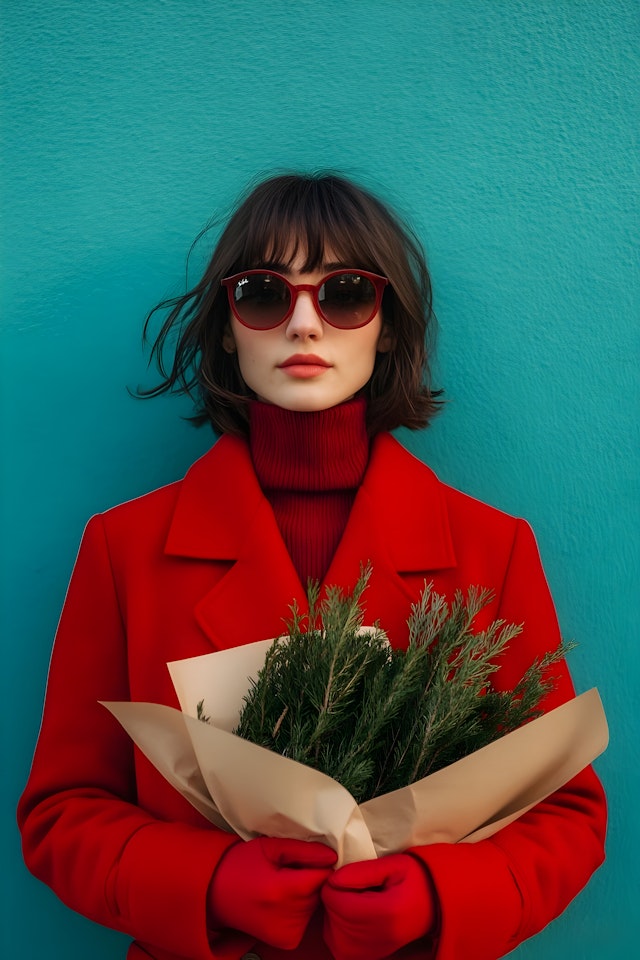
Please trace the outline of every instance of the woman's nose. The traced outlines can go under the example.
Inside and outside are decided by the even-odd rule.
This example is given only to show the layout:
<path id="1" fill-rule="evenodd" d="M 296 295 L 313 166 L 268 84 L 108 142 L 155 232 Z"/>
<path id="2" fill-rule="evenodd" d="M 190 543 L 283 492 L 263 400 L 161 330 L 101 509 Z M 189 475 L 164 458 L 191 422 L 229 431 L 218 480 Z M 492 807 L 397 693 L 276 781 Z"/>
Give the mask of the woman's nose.
<path id="1" fill-rule="evenodd" d="M 316 310 L 312 295 L 305 291 L 299 291 L 293 312 L 286 325 L 286 334 L 289 339 L 320 339 L 323 334 L 323 322 Z"/>

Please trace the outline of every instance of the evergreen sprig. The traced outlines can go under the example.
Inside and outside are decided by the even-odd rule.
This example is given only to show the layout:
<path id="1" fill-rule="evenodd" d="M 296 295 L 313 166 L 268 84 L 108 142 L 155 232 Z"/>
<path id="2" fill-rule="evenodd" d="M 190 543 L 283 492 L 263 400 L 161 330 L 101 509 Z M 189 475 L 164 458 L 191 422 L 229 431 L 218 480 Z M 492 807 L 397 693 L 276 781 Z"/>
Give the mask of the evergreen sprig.
<path id="1" fill-rule="evenodd" d="M 325 599 L 319 602 L 319 584 L 309 585 L 309 615 L 302 616 L 294 604 L 287 636 L 277 639 L 267 653 L 264 666 L 245 697 L 236 735 L 324 772 L 342 784 L 360 802 L 414 782 L 476 750 L 539 715 L 538 703 L 554 683 L 548 669 L 565 655 L 570 645 L 564 644 L 531 665 L 512 691 L 497 691 L 490 680 L 507 645 L 523 628 L 497 619 L 484 630 L 473 632 L 474 619 L 493 597 L 490 590 L 470 586 L 465 597 L 459 590 L 450 604 L 427 583 L 408 619 L 409 639 L 407 650 L 393 649 L 377 623 L 370 632 L 362 632 L 364 612 L 360 601 L 371 574 L 370 565 L 363 569 L 352 593 L 346 595 L 337 587 L 328 588 Z"/>

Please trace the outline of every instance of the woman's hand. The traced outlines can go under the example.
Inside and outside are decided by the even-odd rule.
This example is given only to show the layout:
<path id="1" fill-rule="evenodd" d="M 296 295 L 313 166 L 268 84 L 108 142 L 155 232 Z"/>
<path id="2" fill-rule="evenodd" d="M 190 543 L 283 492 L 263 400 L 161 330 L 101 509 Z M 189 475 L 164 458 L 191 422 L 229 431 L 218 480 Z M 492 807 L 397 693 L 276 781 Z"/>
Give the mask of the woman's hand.
<path id="1" fill-rule="evenodd" d="M 431 931 L 435 924 L 437 914 L 436 895 L 426 868 L 410 854 L 396 854 L 377 859 L 348 864 L 329 877 L 322 890 L 322 898 L 325 909 L 324 939 L 337 960 L 379 960 Z"/>
<path id="2" fill-rule="evenodd" d="M 227 927 L 244 932 L 273 946 L 285 949 L 294 949 L 300 943 L 308 923 L 319 902 L 319 890 L 327 879 L 336 860 L 336 853 L 322 843 L 262 837 L 250 841 L 237 843 L 227 850 L 215 872 L 209 890 L 209 924 L 211 928 Z"/>

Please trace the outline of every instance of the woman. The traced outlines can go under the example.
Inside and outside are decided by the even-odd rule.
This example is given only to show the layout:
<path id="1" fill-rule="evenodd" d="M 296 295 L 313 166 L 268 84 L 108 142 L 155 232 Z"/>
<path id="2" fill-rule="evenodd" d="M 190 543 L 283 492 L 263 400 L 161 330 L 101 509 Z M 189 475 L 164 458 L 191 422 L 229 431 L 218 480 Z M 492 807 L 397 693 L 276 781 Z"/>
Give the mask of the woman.
<path id="1" fill-rule="evenodd" d="M 188 294 L 160 306 L 170 311 L 153 348 L 164 378 L 153 394 L 179 388 L 197 398 L 199 421 L 209 422 L 224 435 L 181 481 L 93 518 L 86 529 L 63 611 L 53 654 L 41 735 L 19 815 L 27 866 L 72 907 L 135 938 L 129 958 L 291 958 L 353 960 L 385 957 L 492 960 L 507 953 L 562 911 L 602 861 L 605 821 L 603 792 L 591 768 L 490 839 L 474 844 L 436 844 L 334 870 L 335 854 L 322 844 L 266 838 L 246 842 L 212 827 L 141 756 L 98 700 L 141 700 L 177 704 L 165 663 L 277 635 L 293 597 L 304 610 L 307 578 L 352 588 L 363 560 L 371 560 L 374 571 L 364 599 L 368 623 L 379 619 L 395 645 L 407 643 L 406 616 L 427 577 L 442 594 L 474 584 L 492 588 L 496 597 L 483 616 L 525 623 L 496 672 L 495 687 L 510 690 L 532 660 L 559 643 L 558 623 L 529 526 L 445 486 L 387 433 L 396 426 L 424 427 L 439 406 L 427 375 L 432 326 L 430 281 L 419 246 L 389 210 L 369 193 L 336 176 L 281 176 L 258 185 L 231 217 L 200 283 Z M 574 695 L 565 665 L 544 706 L 550 709 Z M 165 353 L 177 336 L 170 366 Z"/>

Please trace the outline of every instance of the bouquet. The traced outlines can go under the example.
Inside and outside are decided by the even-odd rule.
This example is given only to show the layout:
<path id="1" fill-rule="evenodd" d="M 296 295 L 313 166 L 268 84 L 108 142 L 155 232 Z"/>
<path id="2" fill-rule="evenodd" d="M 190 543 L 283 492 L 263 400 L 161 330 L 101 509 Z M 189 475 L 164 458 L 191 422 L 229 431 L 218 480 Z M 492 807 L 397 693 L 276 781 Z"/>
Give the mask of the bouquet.
<path id="1" fill-rule="evenodd" d="M 514 689 L 504 692 L 493 689 L 490 680 L 507 645 L 523 628 L 497 619 L 485 630 L 473 633 L 475 618 L 491 599 L 491 591 L 470 586 L 465 598 L 458 590 L 451 605 L 427 583 L 418 602 L 411 607 L 407 650 L 393 649 L 379 624 L 364 632 L 361 599 L 371 574 L 371 566 L 365 567 L 352 593 L 344 596 L 338 587 L 329 587 L 325 599 L 319 604 L 319 583 L 308 586 L 309 614 L 303 618 L 294 605 L 287 636 L 275 640 L 266 654 L 264 665 L 245 697 L 236 735 L 327 774 L 347 789 L 359 803 L 410 784 L 458 760 L 540 715 L 538 704 L 554 683 L 547 669 L 566 654 L 571 645 L 562 643 L 556 649 L 531 665 Z M 198 717 L 205 721 L 204 699 L 198 703 Z"/>
<path id="2" fill-rule="evenodd" d="M 492 835 L 566 783 L 604 750 L 608 740 L 607 724 L 595 688 L 539 717 L 539 700 L 552 683 L 547 668 L 566 652 L 565 644 L 530 668 L 512 691 L 497 692 L 489 681 L 506 646 L 522 628 L 499 621 L 474 634 L 473 622 L 491 594 L 478 588 L 456 594 L 450 607 L 428 584 L 409 618 L 410 640 L 406 651 L 393 650 L 380 626 L 364 627 L 360 600 L 370 573 L 366 568 L 352 594 L 345 597 L 334 587 L 320 604 L 316 585 L 310 589 L 310 613 L 303 618 L 293 606 L 288 638 L 268 639 L 168 664 L 181 710 L 155 703 L 114 702 L 104 703 L 159 772 L 199 811 L 214 824 L 248 839 L 261 835 L 323 841 L 337 850 L 339 865 L 435 842 L 474 842 Z"/>

